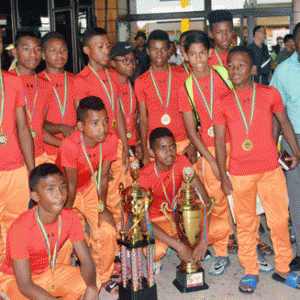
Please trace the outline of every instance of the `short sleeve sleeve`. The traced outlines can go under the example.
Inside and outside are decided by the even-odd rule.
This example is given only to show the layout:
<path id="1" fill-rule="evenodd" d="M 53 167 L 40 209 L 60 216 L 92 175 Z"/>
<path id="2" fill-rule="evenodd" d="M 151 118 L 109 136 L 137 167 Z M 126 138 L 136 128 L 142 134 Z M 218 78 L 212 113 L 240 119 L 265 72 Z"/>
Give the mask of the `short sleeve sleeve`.
<path id="1" fill-rule="evenodd" d="M 71 242 L 78 242 L 83 240 L 84 239 L 84 235 L 81 223 L 79 218 L 75 212 L 71 211 L 73 216 L 72 219 L 72 224 L 71 228 L 70 237 Z"/>
<path id="2" fill-rule="evenodd" d="M 14 85 L 16 93 L 16 108 L 24 107 L 26 105 L 25 100 L 25 95 L 22 82 L 20 78 L 16 77 L 15 79 L 14 77 Z"/>
<path id="3" fill-rule="evenodd" d="M 147 97 L 146 96 L 145 92 L 143 88 L 143 83 L 141 79 L 137 79 L 135 85 L 135 92 L 137 99 L 138 102 L 146 102 Z"/>
<path id="4" fill-rule="evenodd" d="M 280 93 L 282 97 L 282 100 L 285 105 L 287 104 L 288 96 L 286 92 L 286 90 L 283 84 L 281 79 L 283 75 L 284 77 L 284 71 L 285 71 L 282 67 L 282 65 L 279 65 L 276 69 L 273 75 L 271 80 L 270 85 L 276 88 Z"/>
<path id="5" fill-rule="evenodd" d="M 29 259 L 28 244 L 27 244 L 30 239 L 27 236 L 26 232 L 22 230 L 23 229 L 16 225 L 18 224 L 13 224 L 9 230 L 8 234 L 7 243 L 9 244 L 9 248 L 11 252 L 11 258 L 15 260 L 25 260 Z"/>
<path id="6" fill-rule="evenodd" d="M 179 111 L 181 112 L 185 112 L 192 111 L 192 107 L 189 101 L 189 97 L 184 84 L 182 84 L 179 89 L 178 92 L 178 99 Z"/>
<path id="7" fill-rule="evenodd" d="M 222 106 L 222 103 L 221 98 L 217 98 L 214 104 L 213 109 L 213 124 L 216 125 L 222 126 L 226 125 L 226 118 L 224 112 L 224 106 Z"/>
<path id="8" fill-rule="evenodd" d="M 274 87 L 272 87 L 273 96 L 273 100 L 272 111 L 274 113 L 278 113 L 282 112 L 285 108 L 280 92 Z"/>
<path id="9" fill-rule="evenodd" d="M 77 155 L 77 146 L 73 143 L 67 139 L 64 139 L 62 142 L 60 147 L 59 148 L 60 155 L 61 159 L 61 165 L 62 167 L 77 168 L 77 159 L 76 161 Z"/>
<path id="10" fill-rule="evenodd" d="M 103 161 L 111 162 L 117 160 L 118 141 L 118 139 L 114 136 L 116 135 L 108 134 L 105 140 L 102 144 L 102 149 Z"/>

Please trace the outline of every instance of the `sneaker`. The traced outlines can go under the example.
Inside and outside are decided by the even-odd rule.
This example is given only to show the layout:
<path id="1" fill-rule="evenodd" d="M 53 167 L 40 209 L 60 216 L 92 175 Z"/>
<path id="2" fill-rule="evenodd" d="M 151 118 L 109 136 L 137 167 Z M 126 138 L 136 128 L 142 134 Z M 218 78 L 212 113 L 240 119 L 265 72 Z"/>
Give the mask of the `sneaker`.
<path id="1" fill-rule="evenodd" d="M 162 265 L 161 260 L 157 260 L 159 261 L 154 261 L 153 264 L 153 272 L 156 276 L 157 275 L 161 273 Z"/>
<path id="2" fill-rule="evenodd" d="M 215 259 L 211 266 L 210 265 L 209 274 L 215 276 L 216 276 L 220 275 L 224 273 L 225 269 L 226 268 L 230 265 L 230 261 L 228 256 L 217 256 L 219 257 L 215 257 Z"/>
<path id="3" fill-rule="evenodd" d="M 260 254 L 257 250 L 258 254 L 257 259 L 258 266 L 259 264 L 260 271 L 265 272 L 269 272 L 273 270 L 275 268 L 265 259 L 264 255 Z"/>
<path id="4" fill-rule="evenodd" d="M 212 258 L 212 254 L 211 254 L 210 250 L 207 250 L 204 259 L 203 257 L 203 261 L 208 260 Z"/>
<path id="5" fill-rule="evenodd" d="M 299 256 L 295 256 L 291 262 L 289 266 L 292 272 L 293 271 L 300 271 L 300 258 Z"/>

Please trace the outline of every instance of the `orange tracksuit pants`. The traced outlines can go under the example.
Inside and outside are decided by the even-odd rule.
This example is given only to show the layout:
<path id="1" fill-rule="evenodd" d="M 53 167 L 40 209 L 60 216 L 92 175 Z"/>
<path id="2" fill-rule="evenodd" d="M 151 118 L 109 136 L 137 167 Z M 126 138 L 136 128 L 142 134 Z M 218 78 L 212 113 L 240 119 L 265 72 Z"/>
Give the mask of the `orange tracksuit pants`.
<path id="1" fill-rule="evenodd" d="M 288 200 L 285 176 L 279 166 L 277 169 L 260 174 L 241 176 L 237 176 L 231 175 L 231 179 L 233 188 L 233 195 L 234 213 L 237 225 L 237 236 L 239 248 L 238 254 L 240 263 L 244 266 L 246 275 L 258 275 L 259 271 L 259 267 L 257 263 L 257 255 L 256 251 L 257 237 L 256 197 L 258 192 L 266 214 L 267 224 L 270 229 L 270 234 L 274 249 L 275 255 L 275 263 L 276 269 L 280 272 L 288 272 L 290 263 L 293 257 L 288 227 L 289 212 L 288 209 Z"/>
<path id="2" fill-rule="evenodd" d="M 45 151 L 43 154 L 36 158 L 35 159 L 35 166 L 42 165 L 40 164 L 46 163 L 50 163 L 51 161 L 49 159 L 47 154 L 46 153 Z"/>
<path id="3" fill-rule="evenodd" d="M 85 230 L 85 222 L 86 220 L 89 226 L 90 236 L 85 237 L 92 247 L 92 256 L 96 265 L 97 276 L 101 283 L 108 281 L 114 269 L 114 260 L 117 247 L 116 236 L 116 229 L 106 222 L 102 222 L 100 228 L 98 226 L 98 199 L 96 187 L 92 181 L 88 188 L 81 192 L 77 192 L 73 208 L 73 209 L 78 215 L 81 221 L 84 232 Z"/>
<path id="4" fill-rule="evenodd" d="M 227 252 L 228 238 L 232 231 L 232 226 L 230 210 L 227 198 L 223 192 L 221 188 L 221 183 L 215 176 L 210 165 L 204 157 L 200 157 L 196 164 L 198 174 L 206 189 L 209 196 L 215 198 L 216 204 L 210 216 L 209 228 L 208 233 L 208 243 L 213 245 L 215 252 L 215 256 L 226 256 Z M 215 147 L 208 147 L 209 152 L 215 157 Z M 230 144 L 226 145 L 228 155 L 230 150 Z"/>
<path id="5" fill-rule="evenodd" d="M 56 289 L 51 295 L 60 299 L 65 300 L 76 300 L 84 293 L 86 289 L 86 285 L 80 273 L 80 269 L 79 267 L 56 264 L 54 274 Z M 16 300 L 28 300 L 19 290 L 16 280 L 14 275 L 8 275 L 0 272 L 0 292 L 4 293 L 9 299 Z M 33 275 L 32 279 L 34 283 L 42 288 L 48 292 L 53 282 L 51 270 L 49 266 L 43 273 L 37 275 Z"/>
<path id="6" fill-rule="evenodd" d="M 172 237 L 177 238 L 178 238 L 177 233 L 174 231 L 173 226 L 170 221 L 167 220 L 165 216 L 162 216 L 157 218 L 151 219 L 151 222 L 155 223 L 157 225 L 162 229 L 169 235 Z M 169 247 L 168 245 L 159 240 L 160 239 L 155 238 L 155 246 L 156 248 L 155 252 L 155 256 L 154 260 L 157 261 L 161 259 L 165 255 L 167 250 Z M 144 247 L 143 250 L 144 255 L 146 256 L 146 247 Z"/>
<path id="7" fill-rule="evenodd" d="M 28 175 L 27 168 L 28 167 L 24 166 L 18 169 L 9 171 L 1 171 L 0 174 L 0 227 L 0 264 L 1 266 L 5 258 L 6 246 L 6 238 L 7 232 L 10 226 L 17 217 L 28 209 L 28 204 L 30 196 L 29 188 L 28 183 Z"/>

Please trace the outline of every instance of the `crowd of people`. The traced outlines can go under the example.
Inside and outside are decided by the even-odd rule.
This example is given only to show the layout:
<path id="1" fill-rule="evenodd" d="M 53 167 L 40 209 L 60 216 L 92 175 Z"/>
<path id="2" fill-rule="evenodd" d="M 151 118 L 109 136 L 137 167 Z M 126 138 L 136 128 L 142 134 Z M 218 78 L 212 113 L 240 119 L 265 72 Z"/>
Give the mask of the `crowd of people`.
<path id="1" fill-rule="evenodd" d="M 207 246 L 213 245 L 214 255 L 208 273 L 217 276 L 222 275 L 230 265 L 230 253 L 238 252 L 239 261 L 246 271 L 239 284 L 240 293 L 254 293 L 259 279 L 259 271 L 273 272 L 272 279 L 300 290 L 300 278 L 294 271 L 300 271 L 300 205 L 298 200 L 300 124 L 299 113 L 300 89 L 297 79 L 300 75 L 300 22 L 295 27 L 293 33 L 284 38 L 287 53 L 278 56 L 276 68 L 269 86 L 271 62 L 264 41 L 266 36 L 264 27 L 257 26 L 254 30 L 254 42 L 249 45 L 232 47 L 233 31 L 233 18 L 228 10 L 216 10 L 208 14 L 209 34 L 196 29 L 181 33 L 179 47 L 183 62 L 177 65 L 176 45 L 171 43 L 168 33 L 162 30 L 153 30 L 148 37 L 140 31 L 135 38 L 137 48 L 126 42 L 119 42 L 112 46 L 107 32 L 101 28 L 87 28 L 82 37 L 83 52 L 88 56 L 88 63 L 78 75 L 71 74 L 64 69 L 68 59 L 68 49 L 64 36 L 57 32 L 49 32 L 41 38 L 36 31 L 19 30 L 12 51 L 16 64 L 9 72 L 1 70 L 0 143 L 0 229 L 0 296 L 12 299 L 98 299 L 99 290 L 112 294 L 118 294 L 118 284 L 121 280 L 121 268 L 117 243 L 122 219 L 119 201 L 119 185 L 129 186 L 132 182 L 128 166 L 131 161 L 138 160 L 142 166 L 138 180 L 141 186 L 153 188 L 153 202 L 150 208 L 150 219 L 156 243 L 154 271 L 158 275 L 168 248 L 173 248 L 184 262 L 195 262 L 212 257 Z M 192 166 L 196 172 L 192 182 L 209 208 L 210 196 L 216 201 L 207 225 L 207 241 L 203 230 L 197 246 L 191 248 L 179 240 L 174 228 L 173 203 L 183 181 L 182 171 L 185 166 Z M 274 250 L 259 240 L 260 217 L 256 213 L 257 193 L 263 205 Z M 282 147 L 289 155 L 284 159 L 290 170 L 284 174 L 278 162 L 277 142 L 281 132 L 283 134 Z M 294 258 L 290 241 L 289 218 L 296 238 L 297 253 Z M 234 219 L 236 223 L 236 239 L 227 195 L 232 197 Z M 275 270 L 264 257 L 274 253 Z M 43 59 L 46 69 L 37 74 L 36 70 Z M 75 266 L 71 259 L 73 250 L 79 262 Z M 142 219 L 141 228 L 146 228 L 146 222 Z M 3 46 L 0 36 L 0 53 Z"/>

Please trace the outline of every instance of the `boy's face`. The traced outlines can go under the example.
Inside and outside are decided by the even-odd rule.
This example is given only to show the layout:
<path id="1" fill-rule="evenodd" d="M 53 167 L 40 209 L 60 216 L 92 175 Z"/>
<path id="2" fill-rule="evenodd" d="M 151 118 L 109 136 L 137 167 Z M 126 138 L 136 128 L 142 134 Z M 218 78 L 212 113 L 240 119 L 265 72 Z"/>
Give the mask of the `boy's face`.
<path id="1" fill-rule="evenodd" d="M 96 35 L 98 36 L 93 36 L 90 40 L 88 44 L 88 46 L 84 46 L 83 49 L 84 53 L 88 55 L 90 61 L 92 61 L 101 66 L 105 66 L 108 65 L 109 61 L 109 55 L 111 47 L 110 41 L 108 37 L 108 35 Z"/>
<path id="2" fill-rule="evenodd" d="M 66 44 L 60 39 L 52 39 L 48 41 L 47 42 L 44 50 L 42 53 L 42 57 L 45 61 L 48 68 L 49 67 L 55 69 L 63 69 L 68 59 L 68 49 Z"/>
<path id="3" fill-rule="evenodd" d="M 136 66 L 136 60 L 135 56 L 133 52 L 130 53 L 124 56 L 116 56 L 114 60 L 111 61 L 112 65 L 115 69 L 121 76 L 130 77 L 134 74 Z"/>
<path id="4" fill-rule="evenodd" d="M 157 67 L 161 67 L 167 64 L 168 62 L 168 57 L 169 49 L 167 41 L 163 40 L 151 40 L 149 46 L 149 48 L 147 48 L 147 52 L 150 57 L 151 61 L 151 65 L 152 64 Z"/>
<path id="5" fill-rule="evenodd" d="M 216 46 L 216 47 L 225 52 L 228 52 L 230 48 L 232 42 L 233 36 L 233 27 L 231 22 L 229 21 L 223 21 L 225 22 L 220 22 L 212 24 L 212 28 L 210 31 L 210 36 L 214 39 Z"/>
<path id="6" fill-rule="evenodd" d="M 179 48 L 182 55 L 184 56 L 185 52 L 184 44 L 186 36 L 185 36 L 180 40 L 180 44 L 179 47 L 181 48 Z"/>
<path id="7" fill-rule="evenodd" d="M 60 214 L 63 208 L 67 198 L 67 185 L 64 176 L 60 174 L 52 174 L 40 180 L 35 189 L 35 191 L 31 192 L 31 198 L 38 203 L 39 210 L 43 210 L 48 213 L 56 215 Z"/>
<path id="8" fill-rule="evenodd" d="M 141 48 L 143 48 L 144 47 L 146 43 L 146 39 L 144 37 L 140 36 L 136 39 L 136 45 Z"/>
<path id="9" fill-rule="evenodd" d="M 174 162 L 177 153 L 176 142 L 175 144 L 175 139 L 171 137 L 163 137 L 156 139 L 156 141 L 154 147 L 154 149 L 150 149 L 150 153 L 155 159 L 158 169 L 163 170 L 167 170 L 171 168 Z"/>
<path id="10" fill-rule="evenodd" d="M 249 83 L 251 84 L 251 75 L 253 74 L 254 68 L 254 67 L 248 54 L 244 52 L 233 52 L 235 53 L 231 53 L 228 57 L 228 70 L 229 76 L 235 88 L 238 88 L 243 89 L 248 87 Z"/>
<path id="11" fill-rule="evenodd" d="M 189 62 L 194 71 L 196 76 L 197 76 L 208 70 L 208 60 L 211 55 L 211 48 L 209 51 L 203 44 L 199 43 L 195 43 L 190 45 L 189 49 L 186 54 L 185 52 L 184 55 L 185 59 Z"/>
<path id="12" fill-rule="evenodd" d="M 38 39 L 34 37 L 28 36 L 23 36 L 25 37 L 21 37 L 18 47 L 13 49 L 14 53 L 14 56 L 16 56 L 18 60 L 18 65 L 19 65 L 28 70 L 35 70 L 40 63 L 42 56 L 41 41 Z"/>
<path id="13" fill-rule="evenodd" d="M 105 108 L 100 111 L 88 110 L 87 113 L 88 115 L 84 122 L 78 122 L 78 126 L 79 130 L 83 132 L 85 136 L 86 137 L 92 141 L 98 143 L 102 143 L 105 139 L 108 133 L 109 127 L 109 119 L 107 115 Z"/>

